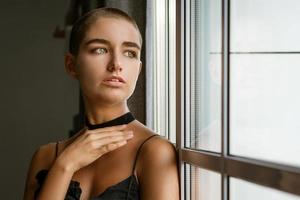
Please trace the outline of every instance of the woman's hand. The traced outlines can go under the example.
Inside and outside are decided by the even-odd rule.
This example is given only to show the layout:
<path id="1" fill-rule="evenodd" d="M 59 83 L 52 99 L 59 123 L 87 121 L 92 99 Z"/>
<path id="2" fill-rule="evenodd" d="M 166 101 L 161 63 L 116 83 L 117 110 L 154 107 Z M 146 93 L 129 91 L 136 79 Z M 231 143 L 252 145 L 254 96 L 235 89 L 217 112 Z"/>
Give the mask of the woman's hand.
<path id="1" fill-rule="evenodd" d="M 59 166 L 63 169 L 68 171 L 74 173 L 78 170 L 88 165 L 93 162 L 104 154 L 114 150 L 126 144 L 129 139 L 133 137 L 133 132 L 131 131 L 125 130 L 126 124 L 117 126 L 102 128 L 91 130 L 83 129 L 77 138 L 70 144 L 63 151 L 56 160 L 55 165 Z"/>

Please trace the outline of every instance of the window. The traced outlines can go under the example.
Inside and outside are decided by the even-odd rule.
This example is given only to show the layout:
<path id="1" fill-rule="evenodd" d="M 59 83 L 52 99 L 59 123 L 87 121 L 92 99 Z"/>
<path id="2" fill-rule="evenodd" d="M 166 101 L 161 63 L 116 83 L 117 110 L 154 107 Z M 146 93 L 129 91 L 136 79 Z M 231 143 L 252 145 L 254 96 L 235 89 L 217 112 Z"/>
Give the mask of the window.
<path id="1" fill-rule="evenodd" d="M 300 84 L 299 76 L 300 72 L 300 28 L 298 19 L 300 16 L 300 1 L 294 0 L 279 0 L 275 1 L 267 0 L 232 0 L 230 8 L 230 61 L 229 65 L 230 69 L 230 153 L 234 155 L 252 158 L 291 165 L 300 166 L 300 156 L 299 158 L 300 147 L 299 143 L 300 139 L 299 131 L 300 127 L 297 116 L 300 111 L 300 93 L 298 92 Z"/>
<path id="2" fill-rule="evenodd" d="M 284 192 L 279 191 L 274 189 L 262 186 L 248 182 L 238 179 L 234 178 L 230 178 L 230 199 L 233 200 L 241 200 L 239 199 L 248 200 L 254 200 L 252 199 L 261 200 L 269 199 L 276 200 L 300 200 L 299 196 L 298 196 Z"/>
<path id="3" fill-rule="evenodd" d="M 151 109 L 147 114 L 147 125 L 151 127 L 162 136 L 164 136 L 174 143 L 176 142 L 176 74 L 176 62 L 175 58 L 176 50 L 176 31 L 175 27 L 176 23 L 175 7 L 176 3 L 175 0 L 159 0 L 155 1 L 147 1 L 148 10 L 150 9 L 152 15 L 148 16 L 152 18 L 153 26 L 148 24 L 147 36 L 146 34 L 147 41 L 148 53 L 149 57 L 153 57 L 153 62 L 148 60 L 147 75 L 153 78 L 148 78 L 147 88 L 149 89 L 148 94 L 148 100 L 147 107 Z"/>
<path id="4" fill-rule="evenodd" d="M 221 41 L 222 37 L 221 27 L 222 21 L 221 12 L 222 14 L 221 0 L 202 1 L 195 1 L 187 2 L 186 6 L 187 12 L 191 14 L 186 17 L 186 35 L 185 39 L 186 43 L 186 65 L 185 70 L 186 68 L 186 93 L 189 98 L 185 98 L 188 103 L 186 105 L 187 127 L 187 131 L 185 143 L 186 148 L 199 149 L 216 152 L 221 152 L 221 81 L 222 45 Z"/>
<path id="5" fill-rule="evenodd" d="M 196 167 L 188 164 L 185 164 L 185 174 L 184 178 L 185 182 L 185 200 L 201 199 L 210 200 L 221 200 L 221 184 L 222 186 L 221 180 L 221 176 L 219 173 L 201 168 Z"/>
<path id="6" fill-rule="evenodd" d="M 300 68 L 300 31 L 298 19 L 300 15 L 300 2 L 296 0 L 180 0 L 176 0 L 176 81 L 168 85 L 168 89 L 175 84 L 176 92 L 173 97 L 168 96 L 168 101 L 164 104 L 167 108 L 171 101 L 176 104 L 176 143 L 179 153 L 180 163 L 182 199 L 191 200 L 212 200 L 265 199 L 274 199 L 289 200 L 300 199 L 300 159 L 298 155 L 300 148 L 298 144 L 300 126 L 297 122 L 300 109 L 299 80 Z M 165 1 L 165 10 L 169 7 L 171 1 Z M 174 76 L 167 73 L 166 77 Z M 166 37 L 168 41 L 170 30 Z"/>

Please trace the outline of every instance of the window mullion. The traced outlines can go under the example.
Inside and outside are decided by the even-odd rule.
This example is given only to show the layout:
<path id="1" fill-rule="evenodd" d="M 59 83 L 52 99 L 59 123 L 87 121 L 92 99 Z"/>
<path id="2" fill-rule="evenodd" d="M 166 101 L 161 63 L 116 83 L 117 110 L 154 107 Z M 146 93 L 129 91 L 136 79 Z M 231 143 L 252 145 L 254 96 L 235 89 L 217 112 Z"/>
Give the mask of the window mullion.
<path id="1" fill-rule="evenodd" d="M 222 114 L 222 142 L 221 144 L 222 146 L 221 151 L 222 149 L 222 157 L 226 157 L 229 153 L 229 97 L 229 8 L 229 1 L 231 0 L 223 0 L 222 3 L 222 54 L 223 52 L 222 59 Z M 223 162 L 222 185 L 222 200 L 229 200 L 229 177 L 227 173 L 223 173 L 225 172 L 225 162 Z"/>

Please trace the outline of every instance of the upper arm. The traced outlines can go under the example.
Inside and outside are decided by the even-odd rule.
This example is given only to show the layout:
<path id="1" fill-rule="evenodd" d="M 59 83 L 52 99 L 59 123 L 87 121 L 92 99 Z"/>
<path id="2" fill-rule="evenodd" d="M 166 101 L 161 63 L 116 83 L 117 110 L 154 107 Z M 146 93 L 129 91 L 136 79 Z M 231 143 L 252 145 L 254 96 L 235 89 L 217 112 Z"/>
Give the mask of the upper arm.
<path id="1" fill-rule="evenodd" d="M 140 182 L 141 194 L 141 198 L 144 200 L 152 199 L 161 200 L 179 200 L 179 179 L 177 161 L 177 155 L 176 151 L 174 147 L 171 143 L 166 140 L 160 138 L 156 138 L 149 142 L 149 144 L 145 145 L 141 155 L 140 174 L 139 178 Z"/>
<path id="2" fill-rule="evenodd" d="M 44 145 L 37 149 L 33 155 L 31 160 L 27 174 L 23 199 L 26 200 L 33 200 L 34 198 L 34 193 L 38 186 L 38 185 L 37 181 L 35 177 L 38 172 L 43 169 L 48 169 L 52 163 L 53 159 L 49 159 L 49 158 L 53 158 L 54 150 L 54 144 L 50 144 Z"/>

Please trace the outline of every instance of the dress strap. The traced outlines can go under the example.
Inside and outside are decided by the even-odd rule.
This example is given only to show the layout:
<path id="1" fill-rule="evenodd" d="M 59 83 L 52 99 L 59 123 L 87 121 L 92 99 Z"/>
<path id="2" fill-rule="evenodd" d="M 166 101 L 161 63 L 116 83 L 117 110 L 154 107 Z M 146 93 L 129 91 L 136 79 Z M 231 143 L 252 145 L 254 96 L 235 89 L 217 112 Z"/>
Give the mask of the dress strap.
<path id="1" fill-rule="evenodd" d="M 143 142 L 139 147 L 137 151 L 136 156 L 134 162 L 132 173 L 133 174 L 135 170 L 136 165 L 138 158 L 139 155 L 142 147 L 147 141 L 156 136 L 158 136 L 158 134 L 153 134 L 155 135 L 152 135 L 143 141 Z"/>
<path id="2" fill-rule="evenodd" d="M 58 154 L 58 149 L 59 141 L 57 141 L 55 147 L 55 160 L 57 158 Z"/>

